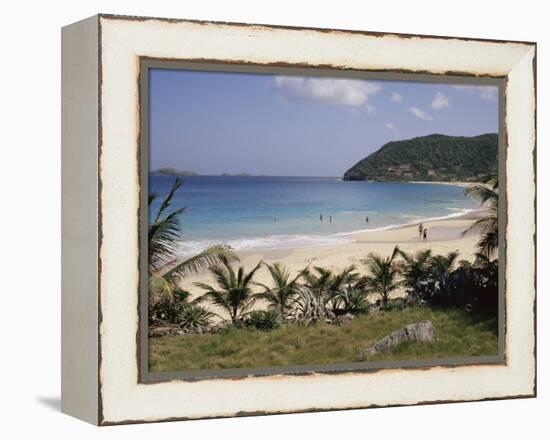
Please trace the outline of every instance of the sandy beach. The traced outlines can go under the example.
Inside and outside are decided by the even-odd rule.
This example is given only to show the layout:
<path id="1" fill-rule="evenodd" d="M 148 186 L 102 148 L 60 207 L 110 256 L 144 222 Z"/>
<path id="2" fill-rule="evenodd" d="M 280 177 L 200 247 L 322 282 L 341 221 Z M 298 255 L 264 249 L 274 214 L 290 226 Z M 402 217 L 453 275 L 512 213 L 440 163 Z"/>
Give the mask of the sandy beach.
<path id="1" fill-rule="evenodd" d="M 419 237 L 417 224 L 393 229 L 363 232 L 351 236 L 352 240 L 348 243 L 297 248 L 249 250 L 239 252 L 240 264 L 244 266 L 246 270 L 250 270 L 261 260 L 271 264 L 277 262 L 286 265 L 294 275 L 307 266 L 321 266 L 335 271 L 339 271 L 351 265 L 355 265 L 358 272 L 365 274 L 366 270 L 362 261 L 370 252 L 388 256 L 396 245 L 406 252 L 411 252 L 431 248 L 434 254 L 444 254 L 456 250 L 460 251 L 459 259 L 472 260 L 478 238 L 477 234 L 469 234 L 463 237 L 461 233 L 483 214 L 483 211 L 474 211 L 459 217 L 448 219 L 424 222 L 424 226 L 428 228 L 428 239 L 425 243 Z M 213 280 L 207 271 L 200 274 L 186 277 L 181 283 L 181 287 L 191 292 L 193 297 L 200 296 L 203 292 L 192 283 L 200 281 L 214 286 Z M 270 276 L 266 268 L 261 268 L 255 275 L 255 281 L 270 285 Z M 257 303 L 257 307 L 262 307 L 262 303 Z"/>

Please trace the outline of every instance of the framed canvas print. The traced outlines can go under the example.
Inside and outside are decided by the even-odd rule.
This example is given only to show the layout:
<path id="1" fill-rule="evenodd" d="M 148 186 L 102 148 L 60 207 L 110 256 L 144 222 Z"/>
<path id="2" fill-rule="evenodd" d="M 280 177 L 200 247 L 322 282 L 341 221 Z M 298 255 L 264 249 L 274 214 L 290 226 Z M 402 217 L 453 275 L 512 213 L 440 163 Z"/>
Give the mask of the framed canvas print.
<path id="1" fill-rule="evenodd" d="M 529 397 L 536 396 L 535 271 L 536 47 L 533 43 L 101 15 L 62 28 L 62 221 L 62 411 L 99 425 Z"/>

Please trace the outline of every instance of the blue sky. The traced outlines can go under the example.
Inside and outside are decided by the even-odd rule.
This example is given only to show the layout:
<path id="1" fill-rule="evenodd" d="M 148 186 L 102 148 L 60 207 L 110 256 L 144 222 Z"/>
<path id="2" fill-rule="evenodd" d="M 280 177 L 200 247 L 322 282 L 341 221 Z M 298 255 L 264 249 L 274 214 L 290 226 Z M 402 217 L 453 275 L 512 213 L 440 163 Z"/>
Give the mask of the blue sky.
<path id="1" fill-rule="evenodd" d="M 168 166 L 204 174 L 239 173 L 286 176 L 341 176 L 348 168 L 389 141 L 437 133 L 466 136 L 498 131 L 498 92 L 496 86 L 473 86 L 405 81 L 358 80 L 350 79 L 157 69 L 151 69 L 150 78 L 150 169 Z"/>

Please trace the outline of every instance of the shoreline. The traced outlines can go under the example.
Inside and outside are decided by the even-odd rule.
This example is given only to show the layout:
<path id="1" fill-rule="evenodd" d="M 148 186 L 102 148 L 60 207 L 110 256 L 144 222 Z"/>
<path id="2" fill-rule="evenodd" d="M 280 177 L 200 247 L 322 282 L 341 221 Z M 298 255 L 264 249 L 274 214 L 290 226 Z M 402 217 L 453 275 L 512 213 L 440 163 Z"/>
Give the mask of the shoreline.
<path id="1" fill-rule="evenodd" d="M 235 242 L 241 241 L 246 243 L 255 241 L 260 242 L 277 242 L 277 245 L 264 244 L 246 245 L 243 247 L 232 246 L 236 253 L 249 253 L 280 250 L 289 250 L 305 248 L 312 248 L 344 244 L 354 241 L 355 237 L 361 234 L 369 234 L 380 232 L 396 230 L 413 226 L 423 223 L 458 220 L 476 220 L 487 211 L 479 207 L 478 209 L 466 209 L 461 212 L 452 213 L 444 216 L 419 218 L 413 221 L 400 224 L 395 224 L 371 228 L 366 228 L 350 231 L 338 232 L 328 235 L 303 234 L 289 235 L 277 235 L 261 237 L 246 238 L 231 240 Z M 201 247 L 196 247 L 190 252 L 182 252 L 179 256 L 183 259 L 188 258 L 209 246 L 216 244 L 224 244 L 231 245 L 231 241 L 223 241 L 223 240 L 208 242 L 205 240 L 201 240 L 194 243 L 203 243 Z"/>
<path id="2" fill-rule="evenodd" d="M 447 254 L 454 251 L 460 252 L 457 260 L 474 261 L 478 234 L 461 235 L 465 230 L 484 213 L 484 210 L 476 210 L 456 217 L 422 222 L 428 231 L 428 241 L 420 240 L 417 226 L 420 222 L 384 230 L 376 230 L 355 233 L 344 243 L 303 247 L 268 249 L 253 249 L 237 251 L 239 261 L 234 266 L 243 266 L 248 272 L 260 261 L 270 264 L 279 263 L 285 266 L 293 277 L 307 266 L 312 268 L 319 266 L 335 272 L 341 271 L 353 265 L 360 274 L 366 274 L 366 268 L 363 261 L 368 254 L 373 253 L 383 256 L 389 256 L 396 245 L 406 252 L 414 253 L 426 249 L 431 249 L 434 254 Z M 180 286 L 191 293 L 192 299 L 199 296 L 204 292 L 193 284 L 197 282 L 215 285 L 215 281 L 209 272 L 204 272 L 187 276 L 180 282 Z M 254 280 L 260 284 L 273 285 L 268 269 L 262 266 L 256 273 Z M 209 304 L 214 312 L 225 316 L 224 312 Z M 262 301 L 258 301 L 254 308 L 264 308 Z M 397 291 L 393 297 L 403 296 L 404 292 Z M 256 286 L 255 291 L 261 289 Z"/>
<path id="3" fill-rule="evenodd" d="M 479 182 L 457 181 L 411 181 L 406 183 L 423 184 L 428 184 L 445 185 L 463 187 L 470 187 L 472 186 L 482 184 Z"/>

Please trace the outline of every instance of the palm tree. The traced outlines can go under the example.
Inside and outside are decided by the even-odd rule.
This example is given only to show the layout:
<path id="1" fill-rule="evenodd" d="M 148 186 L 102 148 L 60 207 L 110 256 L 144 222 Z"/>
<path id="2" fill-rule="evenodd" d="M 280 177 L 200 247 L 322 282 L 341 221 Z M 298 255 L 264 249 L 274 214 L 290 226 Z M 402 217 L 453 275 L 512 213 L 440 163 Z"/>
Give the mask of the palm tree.
<path id="1" fill-rule="evenodd" d="M 331 288 L 333 273 L 329 270 L 316 266 L 312 272 L 308 267 L 302 271 L 302 275 L 304 282 L 298 289 L 298 294 L 292 303 L 292 311 L 295 319 L 306 325 L 312 322 L 324 319 L 330 319 L 334 317 L 334 313 L 326 306 L 330 300 L 329 292 Z"/>
<path id="2" fill-rule="evenodd" d="M 172 302 L 175 296 L 183 293 L 178 284 L 183 277 L 189 274 L 199 272 L 221 261 L 221 258 L 232 260 L 238 259 L 229 246 L 223 245 L 218 245 L 207 248 L 198 254 L 183 261 L 177 263 L 177 249 L 181 241 L 181 226 L 179 221 L 186 208 L 180 208 L 168 213 L 175 193 L 183 185 L 180 179 L 176 178 L 168 194 L 162 199 L 159 207 L 148 228 L 148 259 L 149 281 L 149 296 L 150 308 L 164 301 Z M 148 201 L 150 212 L 153 202 L 159 198 L 159 194 L 151 193 Z"/>
<path id="3" fill-rule="evenodd" d="M 340 272 L 332 275 L 328 285 L 327 293 L 329 301 L 331 304 L 333 313 L 337 314 L 349 312 L 352 307 L 352 302 L 360 300 L 360 291 L 364 289 L 364 278 L 357 273 L 355 266 L 351 265 Z"/>
<path id="4" fill-rule="evenodd" d="M 207 291 L 200 298 L 200 300 L 207 299 L 211 300 L 214 304 L 224 309 L 230 315 L 231 321 L 235 324 L 239 323 L 250 310 L 256 299 L 256 294 L 252 292 L 253 278 L 255 273 L 262 265 L 261 261 L 247 274 L 241 265 L 236 273 L 229 260 L 222 256 L 221 263 L 213 266 L 209 269 L 217 284 L 218 288 L 199 282 L 193 283 L 198 287 Z"/>
<path id="5" fill-rule="evenodd" d="M 430 271 L 435 275 L 448 273 L 452 272 L 453 269 L 457 261 L 459 254 L 459 250 L 449 252 L 447 255 L 436 255 L 431 258 L 430 263 Z"/>
<path id="6" fill-rule="evenodd" d="M 396 245 L 390 257 L 382 257 L 379 255 L 371 253 L 363 261 L 368 267 L 370 274 L 365 277 L 365 286 L 367 291 L 380 295 L 384 309 L 386 307 L 391 293 L 398 289 L 402 285 L 399 279 L 400 275 L 400 268 L 398 263 L 395 259 L 399 250 Z"/>
<path id="7" fill-rule="evenodd" d="M 369 293 L 366 289 L 366 277 L 360 277 L 354 284 L 350 283 L 345 286 L 334 300 L 338 300 L 338 308 L 344 313 L 359 313 L 368 311 L 370 307 L 370 303 L 368 300 Z"/>
<path id="8" fill-rule="evenodd" d="M 291 302 L 298 294 L 300 289 L 299 280 L 307 269 L 302 270 L 293 278 L 291 278 L 289 270 L 279 263 L 271 265 L 265 264 L 269 271 L 273 282 L 273 287 L 258 283 L 262 287 L 264 288 L 264 292 L 258 294 L 258 298 L 266 300 L 271 308 L 278 310 L 282 317 L 287 317 L 292 307 Z"/>
<path id="9" fill-rule="evenodd" d="M 489 178 L 482 184 L 475 185 L 466 189 L 466 194 L 479 201 L 481 206 L 487 208 L 487 215 L 473 223 L 463 234 L 475 232 L 480 232 L 480 237 L 477 244 L 479 253 L 488 258 L 492 257 L 498 249 L 498 178 L 494 176 Z"/>
<path id="10" fill-rule="evenodd" d="M 419 251 L 414 254 L 405 252 L 401 250 L 397 250 L 403 261 L 401 264 L 401 269 L 405 285 L 410 289 L 414 289 L 418 284 L 420 282 L 428 276 L 432 257 L 432 252 L 430 248 L 426 250 Z"/>
<path id="11" fill-rule="evenodd" d="M 433 286 L 434 292 L 449 292 L 449 290 L 453 284 L 453 271 L 459 255 L 458 250 L 449 252 L 447 255 L 436 255 L 431 258 L 430 267 L 431 278 L 434 283 Z"/>

